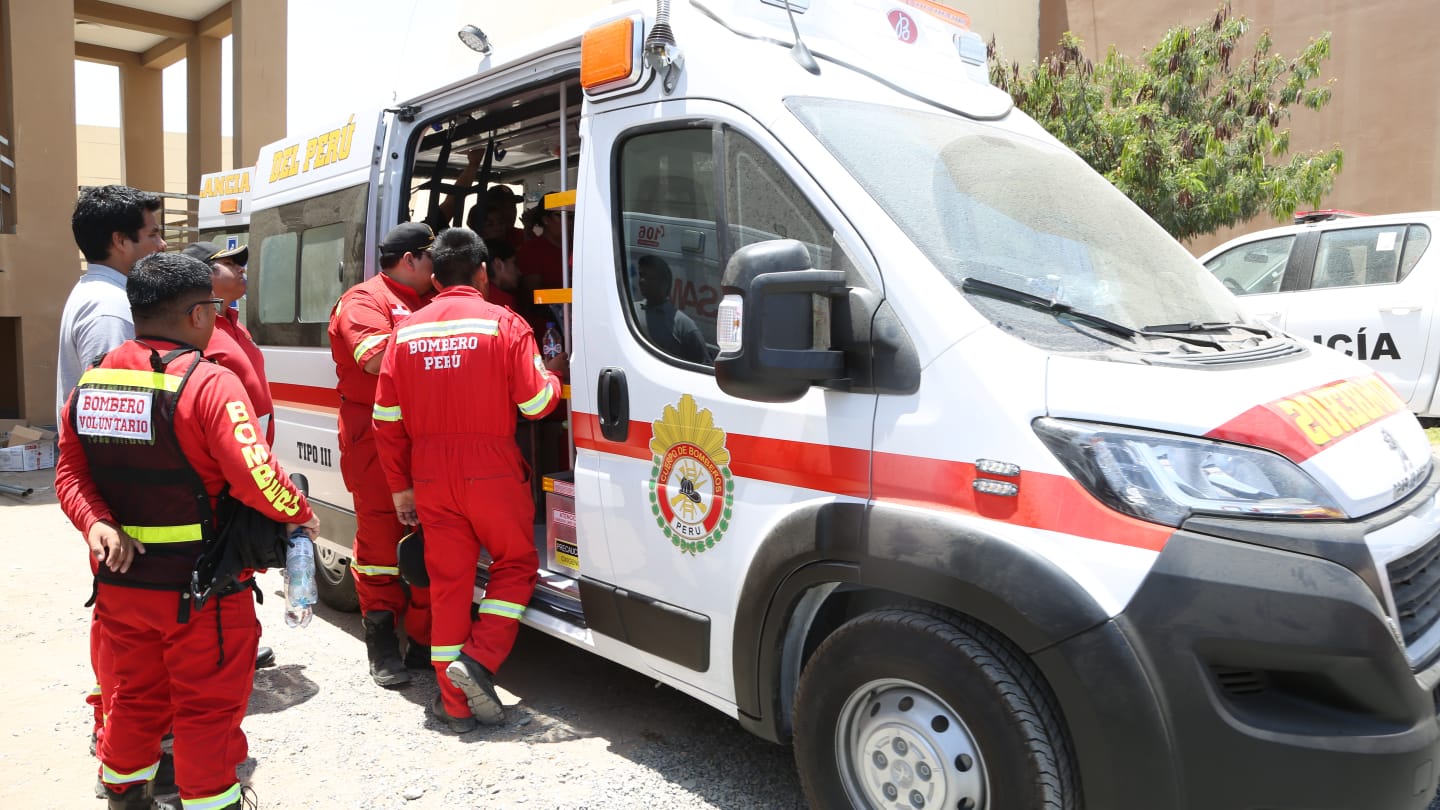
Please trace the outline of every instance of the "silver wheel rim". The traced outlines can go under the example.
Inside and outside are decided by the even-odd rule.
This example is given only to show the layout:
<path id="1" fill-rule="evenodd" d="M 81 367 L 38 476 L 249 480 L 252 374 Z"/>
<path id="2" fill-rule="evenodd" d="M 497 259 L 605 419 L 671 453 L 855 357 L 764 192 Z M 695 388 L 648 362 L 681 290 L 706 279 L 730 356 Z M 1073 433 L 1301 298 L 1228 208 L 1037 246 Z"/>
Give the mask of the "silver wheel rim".
<path id="1" fill-rule="evenodd" d="M 330 585 L 337 586 L 343 582 L 349 562 L 348 558 L 343 557 L 333 550 L 324 547 L 317 544 L 316 549 L 317 574 L 321 577 Z"/>
<path id="2" fill-rule="evenodd" d="M 930 690 L 903 679 L 879 679 L 865 684 L 853 692 L 842 707 L 836 731 L 835 748 L 840 777 L 853 806 L 891 810 L 984 810 L 989 807 L 987 772 L 975 739 L 957 712 Z"/>

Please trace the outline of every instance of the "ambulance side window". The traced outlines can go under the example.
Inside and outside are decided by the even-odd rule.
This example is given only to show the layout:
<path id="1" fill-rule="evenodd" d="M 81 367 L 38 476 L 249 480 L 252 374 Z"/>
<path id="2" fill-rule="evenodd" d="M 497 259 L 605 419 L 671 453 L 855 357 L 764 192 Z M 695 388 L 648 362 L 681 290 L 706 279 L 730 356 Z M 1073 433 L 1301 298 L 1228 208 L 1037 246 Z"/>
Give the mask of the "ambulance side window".
<path id="1" fill-rule="evenodd" d="M 723 269 L 736 248 L 759 241 L 792 238 L 807 244 L 814 269 L 832 268 L 832 231 L 777 164 L 753 141 L 735 130 L 719 126 L 643 133 L 627 138 L 619 149 L 619 192 L 623 235 L 621 277 L 633 329 L 657 353 L 686 363 L 711 366 L 716 353 L 716 319 Z M 717 165 L 716 144 L 722 149 Z"/>
<path id="2" fill-rule="evenodd" d="M 252 259 L 249 271 L 247 322 L 257 342 L 263 345 L 296 346 L 328 346 L 326 331 L 330 311 L 343 290 L 360 281 L 364 270 L 364 225 L 367 188 L 363 185 L 253 213 L 251 224 Z"/>

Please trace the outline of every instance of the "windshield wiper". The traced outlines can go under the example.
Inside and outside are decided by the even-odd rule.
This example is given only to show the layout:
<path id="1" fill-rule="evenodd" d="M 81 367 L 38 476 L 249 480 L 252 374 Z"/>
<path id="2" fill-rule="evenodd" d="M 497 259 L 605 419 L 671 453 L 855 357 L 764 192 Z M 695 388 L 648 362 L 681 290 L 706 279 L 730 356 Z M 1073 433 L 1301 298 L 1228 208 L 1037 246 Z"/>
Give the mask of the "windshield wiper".
<path id="1" fill-rule="evenodd" d="M 1272 332 L 1264 328 L 1233 322 L 1211 322 L 1192 321 L 1188 322 L 1144 326 L 1141 331 L 1145 333 L 1159 333 L 1163 334 L 1215 332 L 1236 329 L 1267 337 L 1271 336 Z"/>
<path id="2" fill-rule="evenodd" d="M 1133 339 L 1141 334 L 1139 330 L 1111 321 L 1102 317 L 1074 309 L 1069 305 L 1056 300 L 973 277 L 963 279 L 960 286 L 963 293 L 971 293 L 1016 303 L 1035 309 L 1059 315 L 1064 315 L 1077 321 L 1083 322 L 1128 339 Z"/>

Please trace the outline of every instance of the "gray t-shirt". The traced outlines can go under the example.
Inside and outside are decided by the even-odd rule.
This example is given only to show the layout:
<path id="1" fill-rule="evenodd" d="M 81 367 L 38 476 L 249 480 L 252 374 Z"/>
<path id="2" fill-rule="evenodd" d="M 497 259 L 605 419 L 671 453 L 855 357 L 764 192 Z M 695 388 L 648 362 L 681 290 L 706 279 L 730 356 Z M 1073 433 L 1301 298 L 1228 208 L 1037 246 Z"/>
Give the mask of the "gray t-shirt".
<path id="1" fill-rule="evenodd" d="M 94 360 L 134 336 L 133 318 L 126 293 L 127 276 L 109 267 L 92 263 L 71 292 L 64 306 L 60 328 L 57 374 L 56 403 L 57 422 L 71 391 Z"/>

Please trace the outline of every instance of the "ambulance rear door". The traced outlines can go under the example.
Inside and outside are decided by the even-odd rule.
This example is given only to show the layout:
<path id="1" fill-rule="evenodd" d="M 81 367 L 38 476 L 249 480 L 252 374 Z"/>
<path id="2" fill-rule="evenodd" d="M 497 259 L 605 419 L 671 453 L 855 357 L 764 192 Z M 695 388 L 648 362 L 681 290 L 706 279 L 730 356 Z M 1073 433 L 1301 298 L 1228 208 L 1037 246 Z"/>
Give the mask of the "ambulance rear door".
<path id="1" fill-rule="evenodd" d="M 722 273 L 737 247 L 786 237 L 804 243 L 814 269 L 837 269 L 879 283 L 872 259 L 830 198 L 772 133 L 729 104 L 691 99 L 633 106 L 587 116 L 581 130 L 586 147 L 580 167 L 574 320 L 576 337 L 571 379 L 583 600 L 587 624 L 605 654 L 661 678 L 718 707 L 734 710 L 736 676 L 732 659 L 735 615 L 747 573 L 761 544 L 788 517 L 830 502 L 867 502 L 876 395 L 812 388 L 792 402 L 757 402 L 728 395 L 718 386 L 714 371 Z"/>

